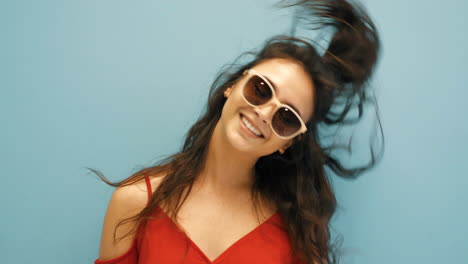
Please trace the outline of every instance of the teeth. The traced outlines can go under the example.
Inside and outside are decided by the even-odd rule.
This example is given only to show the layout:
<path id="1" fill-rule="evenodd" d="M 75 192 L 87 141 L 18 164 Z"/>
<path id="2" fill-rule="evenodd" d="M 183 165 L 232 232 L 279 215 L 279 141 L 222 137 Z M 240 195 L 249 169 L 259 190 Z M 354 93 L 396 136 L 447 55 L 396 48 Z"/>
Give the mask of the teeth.
<path id="1" fill-rule="evenodd" d="M 260 136 L 262 135 L 258 130 L 254 128 L 254 126 L 250 123 L 249 122 L 246 118 L 242 116 L 242 118 L 241 118 L 243 122 L 246 126 L 247 127 L 252 131 L 255 135 Z"/>

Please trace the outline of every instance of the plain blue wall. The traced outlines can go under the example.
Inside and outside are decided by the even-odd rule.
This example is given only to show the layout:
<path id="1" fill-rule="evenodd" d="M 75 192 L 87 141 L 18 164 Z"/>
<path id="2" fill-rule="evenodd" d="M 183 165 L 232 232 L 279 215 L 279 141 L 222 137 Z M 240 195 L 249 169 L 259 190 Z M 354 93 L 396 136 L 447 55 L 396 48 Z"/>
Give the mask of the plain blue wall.
<path id="1" fill-rule="evenodd" d="M 29 1 L 0 1 L 0 144 L 1 186 L 0 253 L 3 263 L 90 263 L 97 258 L 103 218 L 112 189 L 86 172 L 85 166 L 100 169 L 112 182 L 126 178 L 138 169 L 178 150 L 186 132 L 201 112 L 214 76 L 223 64 L 230 62 L 241 52 L 258 46 L 270 35 L 286 32 L 291 21 L 286 12 L 268 8 L 274 1 L 257 0 L 217 1 Z M 365 4 L 380 30 L 384 49 L 374 80 L 386 142 L 385 156 L 380 165 L 354 182 L 332 178 L 340 204 L 333 225 L 334 233 L 344 235 L 345 264 L 442 263 L 468 263 L 468 249 L 467 138 L 468 132 L 466 102 L 468 23 L 465 13 L 468 7 L 467 1 L 388 1 L 366 0 Z M 365 152 L 356 159 L 366 160 Z"/>

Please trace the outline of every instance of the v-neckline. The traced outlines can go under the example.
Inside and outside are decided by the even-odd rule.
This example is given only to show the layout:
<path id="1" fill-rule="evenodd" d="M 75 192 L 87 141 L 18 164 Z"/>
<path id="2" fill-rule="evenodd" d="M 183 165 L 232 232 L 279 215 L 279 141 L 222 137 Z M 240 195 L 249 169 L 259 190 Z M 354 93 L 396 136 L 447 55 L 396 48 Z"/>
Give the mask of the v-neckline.
<path id="1" fill-rule="evenodd" d="M 264 221 L 246 234 L 238 239 L 218 255 L 215 259 L 211 260 L 208 257 L 201 249 L 188 235 L 185 231 L 181 230 L 179 226 L 172 220 L 160 206 L 158 206 L 158 208 L 168 219 L 173 226 L 186 237 L 186 238 L 200 254 L 204 257 L 207 262 L 211 264 L 215 264 L 217 262 L 228 253 L 234 247 L 251 236 L 264 225 L 279 215 L 279 211 L 278 210 Z"/>

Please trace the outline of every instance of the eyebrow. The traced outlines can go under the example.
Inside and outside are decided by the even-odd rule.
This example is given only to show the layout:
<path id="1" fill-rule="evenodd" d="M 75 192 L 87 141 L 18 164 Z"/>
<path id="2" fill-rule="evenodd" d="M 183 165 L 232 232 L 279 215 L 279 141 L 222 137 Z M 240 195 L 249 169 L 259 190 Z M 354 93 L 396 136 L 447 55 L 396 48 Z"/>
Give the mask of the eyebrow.
<path id="1" fill-rule="evenodd" d="M 295 106 L 288 102 L 284 102 L 296 111 L 300 116 L 302 119 L 302 115 L 301 113 Z M 274 82 L 273 82 L 267 77 L 263 75 L 262 75 L 272 86 L 272 87 L 275 91 L 276 93 L 276 88 Z"/>

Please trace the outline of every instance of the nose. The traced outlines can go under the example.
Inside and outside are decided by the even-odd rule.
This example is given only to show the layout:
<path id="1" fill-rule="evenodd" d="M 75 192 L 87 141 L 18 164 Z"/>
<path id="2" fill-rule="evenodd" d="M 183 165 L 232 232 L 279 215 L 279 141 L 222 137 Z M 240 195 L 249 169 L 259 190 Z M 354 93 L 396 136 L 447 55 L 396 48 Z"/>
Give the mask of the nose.
<path id="1" fill-rule="evenodd" d="M 268 124 L 271 122 L 273 114 L 276 109 L 276 104 L 273 102 L 271 102 L 266 104 L 258 106 L 255 107 L 254 110 L 256 114 L 262 122 Z"/>

